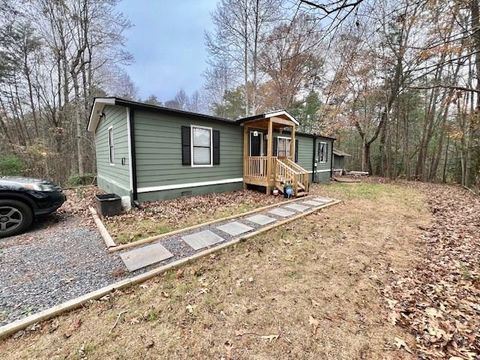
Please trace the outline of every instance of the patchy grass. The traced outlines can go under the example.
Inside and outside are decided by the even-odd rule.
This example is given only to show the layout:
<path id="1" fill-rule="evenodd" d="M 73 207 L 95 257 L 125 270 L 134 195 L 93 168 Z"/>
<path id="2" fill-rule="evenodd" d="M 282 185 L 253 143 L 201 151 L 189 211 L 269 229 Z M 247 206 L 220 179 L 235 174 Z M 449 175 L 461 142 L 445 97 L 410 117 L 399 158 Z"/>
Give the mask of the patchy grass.
<path id="1" fill-rule="evenodd" d="M 9 359 L 44 358 L 82 358 L 86 349 L 90 358 L 233 359 L 414 359 L 402 344 L 412 344 L 414 337 L 388 322 L 382 290 L 392 277 L 392 269 L 411 268 L 418 258 L 420 228 L 430 223 L 430 215 L 425 207 L 423 195 L 414 188 L 388 185 L 371 185 L 354 189 L 339 185 L 314 186 L 313 192 L 326 196 L 342 197 L 346 202 L 267 232 L 178 269 L 170 271 L 145 283 L 108 296 L 85 307 L 39 325 L 33 330 L 0 343 L 0 353 L 9 354 Z M 119 314 L 126 311 L 115 325 Z"/>
<path id="2" fill-rule="evenodd" d="M 122 244 L 132 242 L 146 237 L 163 234 L 174 230 L 233 215 L 238 214 L 281 201 L 281 197 L 266 196 L 262 193 L 255 191 L 237 191 L 225 193 L 212 194 L 146 203 L 142 205 L 142 209 L 135 209 L 125 214 L 103 220 L 106 227 L 117 243 Z"/>

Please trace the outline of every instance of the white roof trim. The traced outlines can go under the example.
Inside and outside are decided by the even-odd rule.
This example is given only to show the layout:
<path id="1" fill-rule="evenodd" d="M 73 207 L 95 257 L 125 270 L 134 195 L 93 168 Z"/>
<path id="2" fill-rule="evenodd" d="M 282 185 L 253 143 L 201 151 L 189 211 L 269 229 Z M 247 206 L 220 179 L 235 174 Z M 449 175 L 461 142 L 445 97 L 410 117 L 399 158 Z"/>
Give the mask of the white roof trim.
<path id="1" fill-rule="evenodd" d="M 92 107 L 92 108 L 87 129 L 90 132 L 95 132 L 96 129 L 100 120 L 100 117 L 102 113 L 105 106 L 106 105 L 114 105 L 115 103 L 115 99 L 113 98 L 96 98 Z"/>
<path id="2" fill-rule="evenodd" d="M 297 125 L 299 125 L 299 122 L 292 116 L 287 112 L 285 111 L 278 111 L 274 112 L 268 113 L 265 114 L 265 118 L 274 117 L 276 116 L 283 115 L 287 117 Z"/>

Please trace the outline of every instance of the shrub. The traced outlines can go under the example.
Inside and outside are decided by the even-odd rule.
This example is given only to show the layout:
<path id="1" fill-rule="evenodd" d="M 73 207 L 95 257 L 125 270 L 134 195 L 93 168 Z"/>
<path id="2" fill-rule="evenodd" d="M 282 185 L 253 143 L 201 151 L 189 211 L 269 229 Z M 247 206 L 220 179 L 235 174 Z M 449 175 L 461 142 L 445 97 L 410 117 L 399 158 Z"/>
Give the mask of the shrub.
<path id="1" fill-rule="evenodd" d="M 95 174 L 87 173 L 88 174 L 80 175 L 71 175 L 67 181 L 67 185 L 72 187 L 86 185 L 90 185 L 94 184 L 95 176 Z"/>
<path id="2" fill-rule="evenodd" d="M 0 175 L 5 176 L 15 176 L 22 175 L 24 171 L 25 167 L 23 160 L 18 157 L 14 155 L 8 155 L 0 157 Z"/>

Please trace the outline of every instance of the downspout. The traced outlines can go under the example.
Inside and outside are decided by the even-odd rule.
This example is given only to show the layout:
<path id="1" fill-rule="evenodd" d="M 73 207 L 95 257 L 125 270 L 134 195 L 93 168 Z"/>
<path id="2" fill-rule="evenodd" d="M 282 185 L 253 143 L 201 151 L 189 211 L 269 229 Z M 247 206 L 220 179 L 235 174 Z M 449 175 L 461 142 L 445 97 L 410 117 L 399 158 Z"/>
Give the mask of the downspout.
<path id="1" fill-rule="evenodd" d="M 313 148 L 312 165 L 312 185 L 315 181 L 315 176 L 316 168 L 315 166 L 316 162 L 316 144 L 317 136 L 315 133 L 313 136 Z"/>
<path id="2" fill-rule="evenodd" d="M 135 130 L 134 114 L 135 114 L 133 107 L 129 107 L 129 116 L 130 136 L 131 152 L 132 184 L 132 190 L 133 204 L 138 207 L 139 206 L 138 197 L 137 175 L 136 156 Z"/>
<path id="3" fill-rule="evenodd" d="M 335 139 L 332 139 L 331 154 L 331 165 L 330 174 L 330 178 L 333 179 L 333 168 L 334 156 L 333 151 L 334 143 Z"/>

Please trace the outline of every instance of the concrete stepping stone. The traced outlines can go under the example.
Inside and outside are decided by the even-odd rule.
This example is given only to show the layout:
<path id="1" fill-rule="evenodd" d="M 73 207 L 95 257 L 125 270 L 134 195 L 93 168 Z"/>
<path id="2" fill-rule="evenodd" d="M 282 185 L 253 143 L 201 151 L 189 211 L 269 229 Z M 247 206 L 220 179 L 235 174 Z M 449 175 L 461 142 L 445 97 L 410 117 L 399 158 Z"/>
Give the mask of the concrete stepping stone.
<path id="1" fill-rule="evenodd" d="M 284 206 L 284 207 L 290 209 L 301 212 L 308 210 L 311 207 L 309 206 L 298 204 L 289 204 Z"/>
<path id="2" fill-rule="evenodd" d="M 188 235 L 182 237 L 183 242 L 184 241 L 195 250 L 198 250 L 215 244 L 224 241 L 225 239 L 217 235 L 209 230 L 206 230 Z"/>
<path id="3" fill-rule="evenodd" d="M 160 244 L 153 244 L 125 252 L 119 255 L 130 272 L 143 268 L 149 265 L 154 264 L 173 257 L 173 254 Z"/>
<path id="4" fill-rule="evenodd" d="M 268 212 L 268 213 L 282 217 L 288 217 L 295 214 L 294 212 L 283 208 L 275 208 Z"/>
<path id="5" fill-rule="evenodd" d="M 301 203 L 307 205 L 308 205 L 316 207 L 325 204 L 322 202 L 312 200 L 308 200 Z"/>
<path id="6" fill-rule="evenodd" d="M 233 221 L 226 224 L 217 227 L 217 230 L 218 229 L 231 235 L 234 236 L 253 230 L 253 228 L 237 221 Z"/>
<path id="7" fill-rule="evenodd" d="M 332 201 L 332 199 L 324 197 L 316 197 L 312 199 L 315 201 L 321 202 L 323 203 L 327 203 Z"/>
<path id="8" fill-rule="evenodd" d="M 249 221 L 260 225 L 266 225 L 276 221 L 277 220 L 273 218 L 265 215 L 259 214 L 258 215 L 254 215 L 250 217 L 249 217 L 245 219 Z"/>

